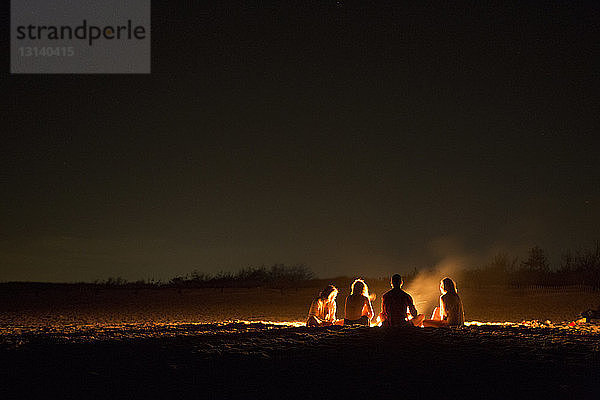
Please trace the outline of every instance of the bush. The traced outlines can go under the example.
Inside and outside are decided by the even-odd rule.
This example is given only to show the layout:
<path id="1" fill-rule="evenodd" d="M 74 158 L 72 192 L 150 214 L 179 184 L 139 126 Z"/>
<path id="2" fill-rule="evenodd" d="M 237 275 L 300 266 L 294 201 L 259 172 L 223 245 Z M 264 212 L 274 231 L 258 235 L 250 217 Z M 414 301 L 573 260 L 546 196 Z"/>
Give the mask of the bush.
<path id="1" fill-rule="evenodd" d="M 287 266 L 283 264 L 276 264 L 267 269 L 265 266 L 243 268 L 236 273 L 224 272 L 220 272 L 214 276 L 194 271 L 184 277 L 179 276 L 170 280 L 169 285 L 177 287 L 202 287 L 209 288 L 242 287 L 246 288 L 259 287 L 283 288 L 298 287 L 313 279 L 314 275 L 310 269 L 304 265 L 299 265 Z"/>
<path id="2" fill-rule="evenodd" d="M 463 283 L 472 286 L 499 285 L 508 285 L 517 287 L 533 285 L 550 286 L 585 285 L 600 288 L 600 242 L 597 242 L 594 248 L 582 250 L 574 254 L 570 251 L 564 252 L 560 267 L 556 270 L 552 270 L 544 251 L 539 246 L 535 246 L 529 250 L 527 259 L 520 262 L 516 257 L 511 259 L 507 254 L 503 253 L 497 254 L 489 264 L 481 268 L 466 270 L 462 275 Z"/>

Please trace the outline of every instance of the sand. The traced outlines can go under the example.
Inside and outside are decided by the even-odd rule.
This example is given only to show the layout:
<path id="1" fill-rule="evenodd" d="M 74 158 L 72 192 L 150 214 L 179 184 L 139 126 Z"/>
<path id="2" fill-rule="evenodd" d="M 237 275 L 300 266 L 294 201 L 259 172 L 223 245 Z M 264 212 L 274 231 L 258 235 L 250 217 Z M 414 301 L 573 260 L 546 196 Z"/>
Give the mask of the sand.
<path id="1" fill-rule="evenodd" d="M 288 289 L 283 291 L 272 289 L 184 289 L 180 291 L 173 289 L 146 289 L 142 290 L 118 289 L 103 289 L 97 290 L 72 288 L 68 290 L 0 290 L 0 326 L 29 325 L 50 325 L 136 322 L 220 322 L 226 320 L 259 320 L 284 322 L 304 321 L 312 298 L 318 293 L 319 288 Z M 600 291 L 583 291 L 578 288 L 548 289 L 506 289 L 498 287 L 478 289 L 461 288 L 460 292 L 465 308 L 466 320 L 490 322 L 502 321 L 519 322 L 525 320 L 537 320 L 559 322 L 575 318 L 580 312 L 600 305 Z M 438 292 L 428 297 L 414 298 L 420 313 L 429 314 L 436 305 Z M 380 312 L 381 296 L 390 286 L 380 284 L 371 286 L 371 292 L 377 295 L 374 305 L 375 312 Z M 338 299 L 338 317 L 343 319 L 343 306 L 347 288 L 340 288 Z"/>
<path id="2" fill-rule="evenodd" d="M 297 326 L 304 317 L 314 290 L 284 291 L 238 289 L 222 292 L 218 290 L 163 290 L 140 292 L 109 290 L 99 293 L 20 293 L 2 297 L 0 329 L 0 397 L 7 398 L 301 398 L 395 397 L 430 398 L 444 395 L 459 398 L 597 398 L 600 391 L 600 328 L 589 324 L 570 327 L 559 319 L 576 307 L 589 308 L 598 297 L 598 293 L 561 292 L 568 305 L 558 300 L 555 291 L 516 292 L 504 297 L 505 307 L 497 300 L 491 304 L 483 304 L 497 289 L 481 290 L 463 294 L 467 314 L 485 323 L 474 323 L 460 329 L 405 328 L 401 329 L 337 327 L 311 328 Z M 280 324 L 250 322 L 253 320 L 288 321 Z M 500 324 L 485 324 L 510 320 L 515 322 Z M 245 322 L 222 322 L 241 318 Z"/>

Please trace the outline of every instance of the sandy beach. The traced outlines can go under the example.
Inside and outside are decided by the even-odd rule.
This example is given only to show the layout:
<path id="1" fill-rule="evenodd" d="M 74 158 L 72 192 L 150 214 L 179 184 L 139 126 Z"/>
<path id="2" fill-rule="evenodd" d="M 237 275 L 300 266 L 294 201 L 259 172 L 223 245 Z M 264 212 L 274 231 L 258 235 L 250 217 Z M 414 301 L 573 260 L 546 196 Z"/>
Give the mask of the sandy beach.
<path id="1" fill-rule="evenodd" d="M 306 398 L 368 396 L 387 398 L 403 395 L 411 397 L 437 398 L 441 390 L 461 398 L 551 397 L 594 398 L 600 388 L 600 327 L 589 324 L 572 327 L 559 317 L 570 315 L 573 308 L 598 298 L 595 292 L 562 291 L 570 306 L 561 308 L 549 300 L 558 297 L 551 291 L 516 291 L 495 308 L 482 303 L 483 291 L 463 291 L 469 324 L 461 329 L 399 329 L 334 327 L 326 328 L 307 328 L 301 325 L 312 290 L 271 291 L 262 289 L 194 290 L 179 292 L 167 289 L 151 291 L 106 290 L 100 293 L 62 292 L 23 293 L 4 298 L 0 334 L 2 393 L 19 398 L 59 397 L 64 398 Z"/>

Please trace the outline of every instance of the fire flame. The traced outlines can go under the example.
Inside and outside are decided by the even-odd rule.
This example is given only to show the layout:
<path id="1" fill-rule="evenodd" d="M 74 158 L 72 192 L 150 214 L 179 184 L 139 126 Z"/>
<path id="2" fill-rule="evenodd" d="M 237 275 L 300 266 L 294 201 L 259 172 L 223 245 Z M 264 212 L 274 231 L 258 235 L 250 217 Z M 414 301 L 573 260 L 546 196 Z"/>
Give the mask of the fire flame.
<path id="1" fill-rule="evenodd" d="M 380 316 L 378 315 L 375 321 L 376 322 L 371 322 L 370 327 L 381 327 L 382 325 L 382 321 Z"/>

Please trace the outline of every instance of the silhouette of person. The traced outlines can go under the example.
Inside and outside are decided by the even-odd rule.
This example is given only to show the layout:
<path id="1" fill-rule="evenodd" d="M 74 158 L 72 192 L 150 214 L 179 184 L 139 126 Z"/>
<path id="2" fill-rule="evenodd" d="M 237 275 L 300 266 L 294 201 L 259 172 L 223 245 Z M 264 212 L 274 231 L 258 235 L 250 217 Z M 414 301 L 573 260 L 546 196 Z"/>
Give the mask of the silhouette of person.
<path id="1" fill-rule="evenodd" d="M 326 326 L 336 324 L 336 298 L 339 290 L 333 285 L 327 285 L 312 302 L 309 311 L 306 326 Z"/>
<path id="2" fill-rule="evenodd" d="M 455 282 L 451 278 L 445 277 L 440 283 L 440 289 L 441 293 L 439 307 L 436 307 L 431 318 L 423 321 L 423 325 L 426 327 L 436 327 L 459 326 L 464 325 L 464 310 L 462 302 L 457 293 Z"/>
<path id="3" fill-rule="evenodd" d="M 385 293 L 382 297 L 382 311 L 380 315 L 382 322 L 382 326 L 392 327 L 405 326 L 421 326 L 424 319 L 424 315 L 418 313 L 411 296 L 401 288 L 403 284 L 403 280 L 400 274 L 394 274 L 391 278 L 391 283 L 392 289 Z M 409 315 L 413 317 L 409 320 Z"/>
<path id="4" fill-rule="evenodd" d="M 351 286 L 351 294 L 347 296 L 345 303 L 345 314 L 344 325 L 361 325 L 370 326 L 370 322 L 374 315 L 369 295 L 368 287 L 364 281 L 360 279 L 356 279 Z"/>

